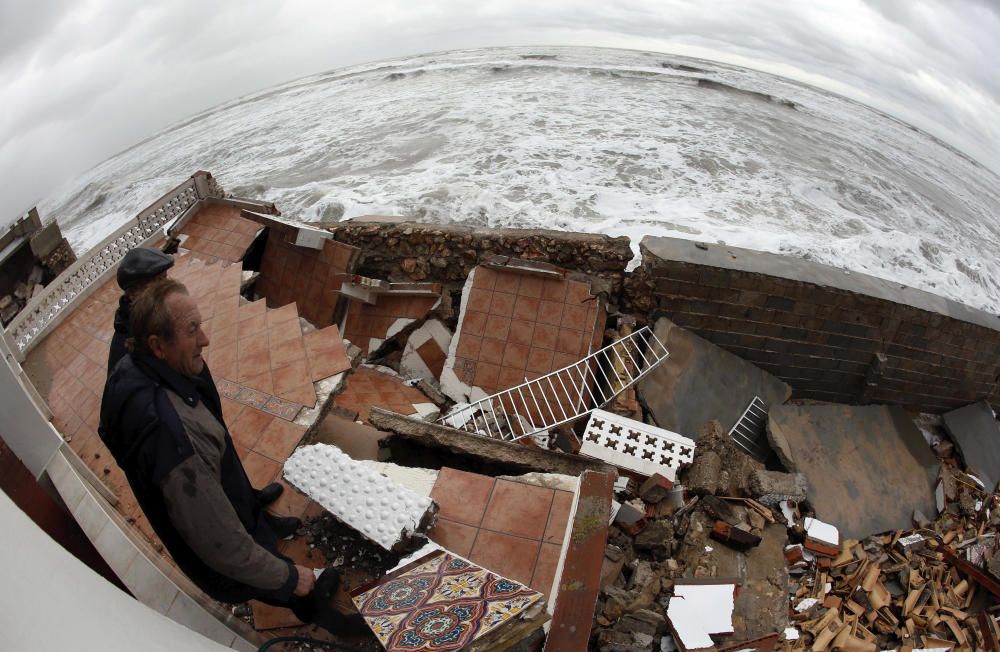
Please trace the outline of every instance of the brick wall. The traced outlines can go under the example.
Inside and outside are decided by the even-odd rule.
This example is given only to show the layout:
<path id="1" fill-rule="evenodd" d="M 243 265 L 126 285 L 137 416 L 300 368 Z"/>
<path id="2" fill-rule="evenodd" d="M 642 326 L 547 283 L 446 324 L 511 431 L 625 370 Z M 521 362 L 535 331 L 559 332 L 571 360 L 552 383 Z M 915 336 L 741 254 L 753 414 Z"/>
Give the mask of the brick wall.
<path id="1" fill-rule="evenodd" d="M 939 297 L 860 274 L 851 274 L 826 266 L 741 249 L 662 238 L 647 238 L 642 243 L 643 263 L 626 282 L 626 307 L 653 320 L 661 315 L 769 371 L 792 386 L 795 397 L 848 403 L 861 402 L 897 404 L 922 411 L 941 412 L 984 398 L 1000 408 L 1000 319 Z"/>

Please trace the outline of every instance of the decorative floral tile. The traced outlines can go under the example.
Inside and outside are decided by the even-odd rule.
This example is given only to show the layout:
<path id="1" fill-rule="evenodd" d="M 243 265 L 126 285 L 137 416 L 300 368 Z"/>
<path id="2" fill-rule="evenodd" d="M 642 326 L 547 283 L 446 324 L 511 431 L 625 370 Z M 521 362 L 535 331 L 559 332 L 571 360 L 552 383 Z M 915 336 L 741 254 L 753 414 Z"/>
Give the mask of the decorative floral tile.
<path id="1" fill-rule="evenodd" d="M 287 421 L 293 421 L 302 407 L 301 405 L 251 388 L 229 380 L 219 379 L 216 382 L 220 395 L 283 419 Z"/>
<path id="2" fill-rule="evenodd" d="M 468 561 L 439 550 L 403 567 L 372 584 L 360 587 L 352 593 L 352 599 L 369 626 L 388 652 L 407 651 L 435 652 L 460 649 L 517 617 L 543 596 L 539 593 L 475 565 Z"/>

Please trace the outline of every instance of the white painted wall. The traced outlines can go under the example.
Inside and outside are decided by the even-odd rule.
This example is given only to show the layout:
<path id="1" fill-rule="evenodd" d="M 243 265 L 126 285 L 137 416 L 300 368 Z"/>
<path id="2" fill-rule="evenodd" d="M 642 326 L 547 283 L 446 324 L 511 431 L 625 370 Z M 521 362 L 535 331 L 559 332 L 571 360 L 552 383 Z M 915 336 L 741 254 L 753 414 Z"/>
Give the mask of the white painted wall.
<path id="1" fill-rule="evenodd" d="M 0 492 L 0 520 L 5 530 L 0 539 L 0 575 L 3 579 L 3 588 L 0 592 L 0 647 L 6 650 L 111 650 L 155 652 L 198 651 L 224 651 L 228 649 L 157 613 L 116 588 L 67 552 L 33 523 L 4 493 Z"/>
<path id="2" fill-rule="evenodd" d="M 32 400 L 20 377 L 20 367 L 9 345 L 9 339 L 5 336 L 0 339 L 0 356 L 3 360 L 0 364 L 0 435 L 18 458 L 22 461 L 35 477 L 39 477 L 51 458 L 63 443 L 63 439 Z"/>

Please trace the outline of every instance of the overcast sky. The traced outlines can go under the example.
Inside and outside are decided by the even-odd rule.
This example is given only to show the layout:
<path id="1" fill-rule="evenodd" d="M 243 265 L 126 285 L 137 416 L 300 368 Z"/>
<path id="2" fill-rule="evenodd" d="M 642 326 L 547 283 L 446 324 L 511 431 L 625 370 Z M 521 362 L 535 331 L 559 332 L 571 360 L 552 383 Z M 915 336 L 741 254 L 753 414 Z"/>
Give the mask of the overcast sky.
<path id="1" fill-rule="evenodd" d="M 76 175 L 184 117 L 224 101 L 284 81 L 346 65 L 432 51 L 498 45 L 593 45 L 671 52 L 721 60 L 791 77 L 854 97 L 932 133 L 1000 173 L 1000 0 L 715 0 L 700 2 L 673 0 L 478 0 L 370 0 L 361 4 L 335 1 L 171 0 L 153 4 L 124 0 L 0 0 L 0 224 L 9 221 Z"/>

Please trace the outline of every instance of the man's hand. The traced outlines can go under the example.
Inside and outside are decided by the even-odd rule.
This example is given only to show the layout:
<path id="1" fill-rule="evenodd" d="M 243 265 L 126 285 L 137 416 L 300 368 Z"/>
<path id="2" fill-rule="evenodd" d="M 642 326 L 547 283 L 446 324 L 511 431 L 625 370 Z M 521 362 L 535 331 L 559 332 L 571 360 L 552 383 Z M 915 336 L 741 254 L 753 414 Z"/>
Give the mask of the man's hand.
<path id="1" fill-rule="evenodd" d="M 315 582 L 315 577 L 313 569 L 298 565 L 295 568 L 298 574 L 298 580 L 295 588 L 293 592 L 295 596 L 301 597 L 310 593 L 313 589 Z"/>

